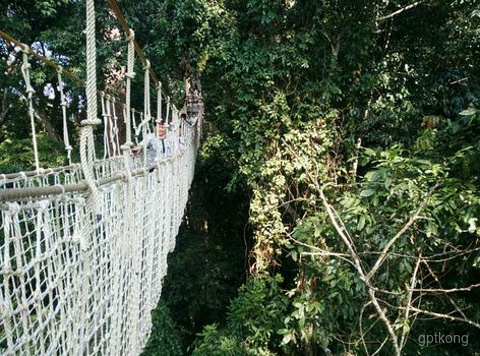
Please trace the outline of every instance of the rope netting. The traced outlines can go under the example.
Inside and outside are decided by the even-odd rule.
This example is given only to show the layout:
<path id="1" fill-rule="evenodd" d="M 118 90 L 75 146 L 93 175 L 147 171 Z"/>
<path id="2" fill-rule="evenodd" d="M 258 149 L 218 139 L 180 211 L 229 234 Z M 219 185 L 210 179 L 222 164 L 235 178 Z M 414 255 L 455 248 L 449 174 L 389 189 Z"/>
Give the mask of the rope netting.
<path id="1" fill-rule="evenodd" d="M 49 62 L 57 70 L 65 145 L 69 166 L 46 168 L 40 166 L 35 137 L 33 97 L 34 93 L 29 81 L 29 56 L 42 58 L 21 44 L 23 62 L 22 71 L 28 96 L 34 149 L 35 171 L 0 175 L 0 355 L 138 355 L 146 343 L 151 327 L 151 311 L 158 302 L 167 268 L 167 254 L 173 250 L 187 201 L 199 145 L 202 109 L 198 101 L 198 92 L 187 90 L 186 106 L 179 111 L 164 92 L 148 61 L 141 55 L 145 78 L 143 112 L 133 110 L 131 101 L 131 81 L 134 77 L 134 52 L 137 46 L 132 29 L 126 31 L 128 50 L 127 69 L 125 78 L 126 102 L 122 103 L 101 91 L 97 99 L 95 69 L 95 28 L 93 0 L 87 0 L 87 77 L 86 86 L 87 114 L 80 131 L 80 163 L 72 163 L 67 118 L 64 77 L 76 78 L 65 69 Z M 94 141 L 96 136 L 103 136 L 104 156 L 98 159 L 95 152 Z M 151 113 L 150 92 L 150 79 L 157 94 L 156 116 Z M 125 139 L 120 140 L 119 125 L 125 126 Z M 97 119 L 97 102 L 100 98 L 101 120 Z M 97 128 L 103 135 L 94 134 Z"/>
<path id="2" fill-rule="evenodd" d="M 0 239 L 2 284 L 0 290 L 1 311 L 0 350 L 1 354 L 109 354 L 116 355 L 137 354 L 145 343 L 151 326 L 150 312 L 157 303 L 167 265 L 167 254 L 175 247 L 175 240 L 187 200 L 195 160 L 194 129 L 187 128 L 187 147 L 174 158 L 158 162 L 154 171 L 132 176 L 129 181 L 119 179 L 98 187 L 98 206 L 93 216 L 88 206 L 85 191 L 43 196 L 1 204 Z"/>

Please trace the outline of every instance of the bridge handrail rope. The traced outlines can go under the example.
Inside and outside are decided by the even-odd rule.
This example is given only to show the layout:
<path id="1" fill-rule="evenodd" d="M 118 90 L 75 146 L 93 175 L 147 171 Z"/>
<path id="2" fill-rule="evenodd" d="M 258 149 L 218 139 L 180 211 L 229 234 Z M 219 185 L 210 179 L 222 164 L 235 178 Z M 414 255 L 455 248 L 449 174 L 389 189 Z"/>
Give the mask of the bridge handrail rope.
<path id="1" fill-rule="evenodd" d="M 65 86 L 62 76 L 67 77 L 82 86 L 86 86 L 86 83 L 77 76 L 60 65 L 45 57 L 39 54 L 23 43 L 15 39 L 11 36 L 0 30 L 0 36 L 4 38 L 7 42 L 13 43 L 23 51 L 43 62 L 54 69 L 58 72 L 58 88 L 61 96 Z M 130 115 L 124 115 L 127 134 L 127 139 L 129 131 L 131 136 L 131 125 L 135 131 L 135 139 L 138 143 L 138 138 L 142 133 L 141 127 L 147 126 L 148 121 L 142 119 L 144 116 L 143 112 L 135 109 L 130 106 L 130 100 L 126 100 L 126 104 L 121 104 L 123 108 L 124 112 L 130 113 Z M 162 83 L 158 81 L 157 90 L 157 116 L 156 121 L 162 121 L 162 95 L 165 95 L 167 101 L 165 119 L 166 127 L 172 119 L 171 113 L 173 109 L 177 110 L 174 104 L 171 104 L 171 99 L 162 90 Z M 63 129 L 63 133 L 65 148 L 67 152 L 67 158 L 69 165 L 64 167 L 66 171 L 73 169 L 77 169 L 78 165 L 71 162 L 71 154 L 72 148 L 69 142 L 68 126 L 64 115 Z M 37 170 L 29 172 L 25 172 L 28 177 L 34 176 L 40 173 L 45 174 L 50 174 L 54 171 L 58 171 L 61 167 L 53 168 L 40 168 L 40 171 Z M 17 180 L 19 173 L 0 175 L 3 179 L 0 183 L 7 183 L 10 179 Z M 133 45 L 129 52 L 129 56 L 132 70 L 126 72 L 126 80 L 128 85 L 129 77 L 129 73 L 133 73 L 133 54 L 134 56 Z M 67 107 L 63 93 L 63 99 L 61 98 L 62 114 L 65 115 Z M 137 126 L 135 118 L 136 114 L 141 116 L 141 122 Z M 101 91 L 97 91 L 101 97 L 106 94 Z M 134 141 L 130 139 L 131 147 Z M 130 121 L 130 125 L 126 124 Z"/>
<path id="2" fill-rule="evenodd" d="M 0 30 L 0 37 L 3 37 L 6 42 L 15 44 L 18 48 L 23 49 L 29 54 L 33 56 L 42 62 L 56 70 L 62 69 L 62 74 L 68 77 L 79 85 L 84 87 L 86 86 L 86 82 L 70 71 L 64 68 L 60 65 L 49 59 L 45 57 L 33 50 L 26 44 L 14 38 L 10 35 L 2 30 Z M 160 87 L 163 96 L 168 97 L 169 95 L 162 89 L 163 87 L 156 74 L 152 71 L 152 79 L 156 87 Z M 146 58 L 143 52 L 137 43 L 135 42 L 134 50 L 138 53 L 143 53 L 138 57 L 142 58 Z M 131 110 L 138 113 L 139 111 L 132 108 Z"/>
<path id="3" fill-rule="evenodd" d="M 33 89 L 30 85 L 28 55 L 35 57 L 57 70 L 58 87 L 68 165 L 62 167 L 42 168 L 35 153 L 35 171 L 0 175 L 0 350 L 0 354 L 16 355 L 33 354 L 91 355 L 95 354 L 138 355 L 148 339 L 151 328 L 151 312 L 158 300 L 167 268 L 167 256 L 174 248 L 192 180 L 199 141 L 201 117 L 187 124 L 166 93 L 123 16 L 115 0 L 108 0 L 127 37 L 127 68 L 124 80 L 126 90 L 125 103 L 119 103 L 115 97 L 98 90 L 96 80 L 95 15 L 94 0 L 86 0 L 87 80 L 83 81 L 75 75 L 0 31 L 2 37 L 24 50 L 22 72 L 25 81 L 30 119 L 34 120 Z M 80 139 L 80 163 L 71 163 L 71 149 L 67 123 L 67 103 L 63 80 L 66 76 L 86 87 L 87 117 L 81 122 Z M 166 123 L 167 135 L 162 141 L 164 153 L 153 162 L 132 154 L 133 140 L 146 139 L 154 121 Z M 144 111 L 132 109 L 131 82 L 135 75 L 134 70 L 135 52 L 141 60 L 144 71 Z M 105 156 L 98 159 L 95 154 L 94 127 L 103 122 Z M 125 139 L 119 142 L 119 115 L 122 111 L 125 128 Z M 152 115 L 151 88 L 157 95 L 156 115 Z M 101 101 L 101 116 L 104 120 L 99 120 L 97 94 Z M 32 120 L 32 140 L 36 140 L 35 125 Z M 139 125 L 135 120 L 136 113 L 140 119 Z M 189 98 L 186 102 L 188 112 Z"/>

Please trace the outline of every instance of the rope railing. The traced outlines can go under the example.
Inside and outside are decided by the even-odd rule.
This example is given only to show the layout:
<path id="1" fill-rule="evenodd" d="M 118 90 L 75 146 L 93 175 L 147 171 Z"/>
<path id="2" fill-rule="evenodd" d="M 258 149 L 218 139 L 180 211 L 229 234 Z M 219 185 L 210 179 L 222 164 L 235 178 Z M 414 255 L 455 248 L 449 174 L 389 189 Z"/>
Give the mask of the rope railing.
<path id="1" fill-rule="evenodd" d="M 5 41 L 15 44 L 17 47 L 25 49 L 27 53 L 32 55 L 44 63 L 51 67 L 57 71 L 61 70 L 63 75 L 67 76 L 74 81 L 82 86 L 87 84 L 75 74 L 63 68 L 63 67 L 33 50 L 26 44 L 14 38 L 5 32 L 0 30 L 0 36 L 4 38 Z"/>
<path id="2" fill-rule="evenodd" d="M 71 154 L 72 148 L 69 141 L 66 120 L 66 114 L 67 106 L 64 92 L 65 84 L 61 77 L 68 77 L 81 86 L 86 87 L 87 83 L 70 71 L 52 60 L 45 57 L 35 51 L 26 44 L 14 38 L 5 32 L 0 30 L 0 36 L 8 43 L 12 43 L 23 51 L 24 55 L 30 55 L 57 71 L 59 91 L 62 98 L 62 108 L 64 132 L 63 136 L 66 147 L 68 161 L 71 165 Z M 148 80 L 152 80 L 156 86 L 157 96 L 157 110 L 156 121 L 162 121 L 162 94 L 166 99 L 165 120 L 168 126 L 169 121 L 174 113 L 178 113 L 178 109 L 171 101 L 170 97 L 162 88 L 162 84 L 158 79 L 154 71 L 150 66 L 148 72 Z M 146 117 L 144 112 L 131 107 L 130 102 L 131 98 L 130 91 L 127 84 L 127 97 L 125 103 L 117 103 L 123 107 L 126 126 L 126 142 L 133 146 L 131 134 L 131 116 L 136 114 L 145 118 L 143 125 L 145 126 L 151 117 L 151 112 Z M 31 171 L 36 174 L 41 174 L 47 168 L 39 167 L 38 149 L 36 149 L 36 140 L 35 127 L 32 121 L 32 136 L 34 147 L 36 171 Z M 134 40 L 132 35 L 132 40 L 136 45 L 135 51 L 144 62 L 148 64 L 147 60 L 141 49 L 136 49 L 139 45 Z M 128 67 L 132 67 L 126 74 L 126 80 L 130 82 L 134 75 L 132 66 Z M 105 94 L 103 91 L 95 89 L 96 93 L 103 98 Z M 116 110 L 109 107 L 102 105 L 102 108 L 106 110 Z M 112 98 L 108 105 L 117 105 Z M 128 52 L 129 62 L 132 61 L 132 54 Z M 31 89 L 27 88 L 28 95 L 31 96 Z M 118 139 L 118 137 L 109 136 L 111 140 Z M 147 92 L 145 92 L 145 98 L 149 101 L 147 98 Z M 138 132 L 137 137 L 142 133 Z M 94 153 L 90 151 L 90 156 Z M 109 148 L 105 147 L 106 152 Z M 120 152 L 115 151 L 116 155 Z M 31 112 L 34 106 L 31 106 Z M 121 17 L 125 21 L 120 12 Z M 136 124 L 133 122 L 135 128 Z"/>
<path id="3" fill-rule="evenodd" d="M 0 175 L 0 355 L 139 355 L 146 343 L 152 326 L 151 311 L 158 301 L 167 267 L 167 254 L 173 250 L 188 198 L 188 191 L 192 181 L 199 142 L 201 120 L 186 122 L 172 103 L 150 65 L 115 1 L 108 0 L 127 35 L 128 51 L 126 79 L 126 102 L 122 103 L 124 120 L 128 128 L 124 144 L 120 145 L 118 135 L 119 116 L 115 99 L 98 90 L 96 83 L 95 18 L 94 0 L 87 0 L 87 82 L 83 81 L 72 73 L 32 50 L 2 31 L 0 35 L 57 71 L 64 128 L 67 116 L 63 77 L 69 77 L 86 88 L 87 118 L 83 120 L 80 135 L 80 150 L 81 162 L 62 167 L 40 169 L 36 155 L 36 171 Z M 131 106 L 131 81 L 134 75 L 134 51 L 141 60 L 144 71 L 144 111 L 136 111 Z M 93 129 L 99 121 L 96 96 L 100 93 L 105 143 L 112 146 L 109 154 L 100 159 L 95 156 Z M 157 96 L 156 116 L 152 115 L 150 98 L 151 80 L 155 85 Z M 27 93 L 32 96 L 27 77 L 28 71 L 24 71 Z M 68 132 L 64 137 L 65 145 L 69 146 Z M 144 154 L 131 154 L 140 147 Z M 150 128 L 155 119 L 157 127 Z M 138 146 L 132 148 L 134 139 Z"/>
<path id="4" fill-rule="evenodd" d="M 32 55 L 39 60 L 57 71 L 61 71 L 62 75 L 64 75 L 68 77 L 81 86 L 86 87 L 86 82 L 79 77 L 77 75 L 66 69 L 59 64 L 51 60 L 35 51 L 26 44 L 17 39 L 16 39 L 4 31 L 0 30 L 0 35 L 7 43 L 11 43 L 15 44 L 18 48 L 24 48 L 28 54 Z M 169 95 L 165 90 L 162 84 L 154 70 L 152 68 L 151 73 L 151 78 L 156 88 L 160 88 L 161 93 L 163 94 L 166 99 Z M 146 65 L 146 57 L 138 42 L 134 41 L 134 45 L 135 51 L 141 60 L 142 65 Z M 121 22 L 127 23 L 119 11 L 120 16 L 124 20 Z M 138 113 L 141 112 L 132 108 L 133 112 L 134 111 Z M 108 0 L 109 4 L 113 0 Z M 117 12 L 114 11 L 114 14 L 117 15 Z M 129 28 L 127 24 L 125 28 Z M 98 91 L 99 95 L 102 91 Z M 124 28 L 122 24 L 123 30 Z"/>

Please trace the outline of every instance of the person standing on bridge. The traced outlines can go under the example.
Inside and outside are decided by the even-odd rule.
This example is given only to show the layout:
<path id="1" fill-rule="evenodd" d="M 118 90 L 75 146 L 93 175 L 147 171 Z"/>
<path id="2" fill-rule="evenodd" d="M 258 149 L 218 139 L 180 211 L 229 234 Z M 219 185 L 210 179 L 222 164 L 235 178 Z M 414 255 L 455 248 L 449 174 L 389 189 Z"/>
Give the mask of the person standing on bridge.
<path id="1" fill-rule="evenodd" d="M 151 133 L 146 135 L 139 145 L 133 148 L 132 150 L 134 154 L 138 154 L 146 149 L 147 158 L 147 162 L 148 166 L 152 166 L 156 161 L 167 156 L 169 150 L 166 143 L 167 131 L 167 127 L 163 121 L 157 121 L 155 133 Z"/>

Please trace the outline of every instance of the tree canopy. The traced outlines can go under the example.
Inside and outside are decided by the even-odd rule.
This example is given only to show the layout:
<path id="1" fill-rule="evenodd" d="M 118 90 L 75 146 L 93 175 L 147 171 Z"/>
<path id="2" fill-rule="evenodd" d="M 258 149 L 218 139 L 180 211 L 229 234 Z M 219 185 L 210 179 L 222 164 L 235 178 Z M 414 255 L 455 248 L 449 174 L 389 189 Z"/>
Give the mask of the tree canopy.
<path id="1" fill-rule="evenodd" d="M 202 146 L 193 194 L 202 198 L 203 204 L 190 206 L 186 228 L 189 242 L 172 259 L 171 267 L 178 278 L 167 279 L 165 299 L 156 311 L 163 327 L 154 330 L 146 354 L 179 355 L 374 355 L 467 355 L 479 351 L 480 215 L 479 173 L 480 167 L 480 11 L 477 0 L 383 0 L 365 2 L 349 0 L 310 1 L 306 0 L 152 0 L 138 1 L 124 0 L 119 3 L 152 65 L 174 96 L 181 98 L 185 72 L 201 78 L 207 133 Z M 82 1 L 3 1 L 0 27 L 80 75 L 84 71 L 83 44 L 78 38 L 83 26 Z M 10 172 L 31 164 L 26 125 L 26 106 L 19 93 L 21 85 L 11 45 L 1 43 L 0 169 Z M 56 75 L 42 67 L 34 68 L 39 107 L 46 107 L 39 131 L 45 132 L 45 148 L 59 143 L 60 125 L 59 105 L 40 90 Z M 126 60 L 117 43 L 101 32 L 97 41 L 112 44 L 101 48 L 98 61 L 106 64 L 103 81 Z M 467 336 L 468 342 L 427 344 L 425 336 L 434 334 Z M 99 27 L 106 31 L 118 26 L 104 4 L 99 4 Z M 204 268 L 202 275 L 190 261 L 197 258 Z M 200 317 L 208 309 L 213 317 Z M 175 291 L 175 282 L 186 288 Z M 245 254 L 248 268 L 242 269 Z"/>

